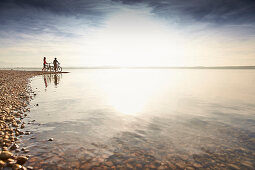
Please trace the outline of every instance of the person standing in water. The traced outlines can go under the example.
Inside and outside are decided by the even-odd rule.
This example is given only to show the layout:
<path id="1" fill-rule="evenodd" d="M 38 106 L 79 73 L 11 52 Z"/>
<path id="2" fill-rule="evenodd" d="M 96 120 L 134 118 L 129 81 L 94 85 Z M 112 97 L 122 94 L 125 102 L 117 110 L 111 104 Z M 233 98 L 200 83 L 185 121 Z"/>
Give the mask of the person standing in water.
<path id="1" fill-rule="evenodd" d="M 45 71 L 47 62 L 46 61 L 46 57 L 44 57 L 43 60 L 43 67 L 42 71 Z"/>
<path id="2" fill-rule="evenodd" d="M 59 61 L 58 63 L 57 58 L 55 58 L 53 62 L 54 68 L 55 73 L 57 70 L 58 65 Z"/>

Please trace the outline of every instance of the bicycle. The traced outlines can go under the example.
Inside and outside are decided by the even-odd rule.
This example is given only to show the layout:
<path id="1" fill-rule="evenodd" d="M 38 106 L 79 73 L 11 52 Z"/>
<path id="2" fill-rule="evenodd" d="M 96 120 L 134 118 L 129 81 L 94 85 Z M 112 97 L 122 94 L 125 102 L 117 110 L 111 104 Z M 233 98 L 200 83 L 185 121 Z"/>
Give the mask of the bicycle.
<path id="1" fill-rule="evenodd" d="M 46 71 L 54 72 L 52 71 L 58 72 L 62 72 L 62 67 L 61 67 L 59 62 L 57 65 L 56 71 L 53 64 L 54 63 L 47 63 L 43 69 L 41 70 Z"/>
<path id="2" fill-rule="evenodd" d="M 55 70 L 53 65 L 53 70 L 56 72 L 62 72 L 62 67 L 61 67 L 59 62 L 58 62 L 56 70 Z"/>
<path id="3" fill-rule="evenodd" d="M 50 65 L 53 63 L 46 63 L 43 69 L 41 70 L 44 71 L 49 71 L 54 70 L 54 67 Z"/>

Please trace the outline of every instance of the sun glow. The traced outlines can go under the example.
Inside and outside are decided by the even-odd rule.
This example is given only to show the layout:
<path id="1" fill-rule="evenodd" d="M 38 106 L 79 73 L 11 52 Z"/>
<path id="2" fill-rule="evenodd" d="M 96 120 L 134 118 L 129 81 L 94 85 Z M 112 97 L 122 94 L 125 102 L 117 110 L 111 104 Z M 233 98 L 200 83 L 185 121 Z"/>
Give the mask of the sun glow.
<path id="1" fill-rule="evenodd" d="M 142 70 L 138 72 L 135 70 L 125 69 L 121 69 L 116 72 L 109 77 L 106 71 L 105 80 L 108 80 L 108 82 L 104 82 L 101 86 L 106 97 L 106 103 L 114 108 L 113 109 L 120 113 L 134 115 L 138 114 L 144 111 L 148 103 L 148 100 L 150 100 L 152 95 L 156 93 L 155 91 L 160 90 L 157 88 L 157 82 L 151 83 L 147 82 L 152 82 L 150 74 L 144 74 Z"/>
<path id="2" fill-rule="evenodd" d="M 84 56 L 89 56 L 89 62 L 93 65 L 104 65 L 127 66 L 160 66 L 166 64 L 175 66 L 188 64 L 188 60 L 184 59 L 186 54 L 190 53 L 190 50 L 181 33 L 174 29 L 169 28 L 152 15 L 148 9 L 143 11 L 136 9 L 121 9 L 120 11 L 110 16 L 106 21 L 105 26 L 95 31 L 90 36 L 86 37 L 86 43 L 82 52 Z"/>

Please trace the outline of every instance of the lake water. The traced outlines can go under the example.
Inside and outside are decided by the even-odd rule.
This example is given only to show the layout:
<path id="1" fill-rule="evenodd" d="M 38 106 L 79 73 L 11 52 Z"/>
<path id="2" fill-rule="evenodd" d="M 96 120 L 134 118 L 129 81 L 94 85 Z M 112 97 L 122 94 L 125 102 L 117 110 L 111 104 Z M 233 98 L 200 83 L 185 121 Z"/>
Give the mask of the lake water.
<path id="1" fill-rule="evenodd" d="M 32 79 L 31 85 L 36 94 L 31 103 L 31 112 L 26 120 L 27 124 L 25 130 L 32 131 L 31 135 L 23 137 L 24 144 L 30 151 L 31 157 L 28 164 L 36 168 L 51 169 L 108 169 L 147 169 L 177 169 L 201 169 L 207 168 L 214 169 L 255 169 L 255 70 L 222 70 L 190 69 L 184 70 L 162 69 L 74 69 L 66 74 L 62 74 L 38 76 Z M 53 141 L 47 140 L 54 137 Z"/>

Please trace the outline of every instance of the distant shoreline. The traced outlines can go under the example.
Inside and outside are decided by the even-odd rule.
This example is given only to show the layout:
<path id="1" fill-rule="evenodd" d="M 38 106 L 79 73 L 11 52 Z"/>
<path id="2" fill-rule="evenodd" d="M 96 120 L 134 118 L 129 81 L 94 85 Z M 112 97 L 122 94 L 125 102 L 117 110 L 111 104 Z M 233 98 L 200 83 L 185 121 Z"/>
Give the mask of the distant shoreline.
<path id="1" fill-rule="evenodd" d="M 255 69 L 255 66 L 218 66 L 206 67 L 202 66 L 186 67 L 127 67 L 103 66 L 100 66 L 96 67 L 65 67 L 62 69 L 246 69 L 244 70 L 251 69 Z M 14 67 L 12 68 L 0 68 L 0 70 L 24 70 L 28 69 L 31 70 L 35 70 L 39 69 L 38 71 L 42 68 L 32 67 Z"/>

